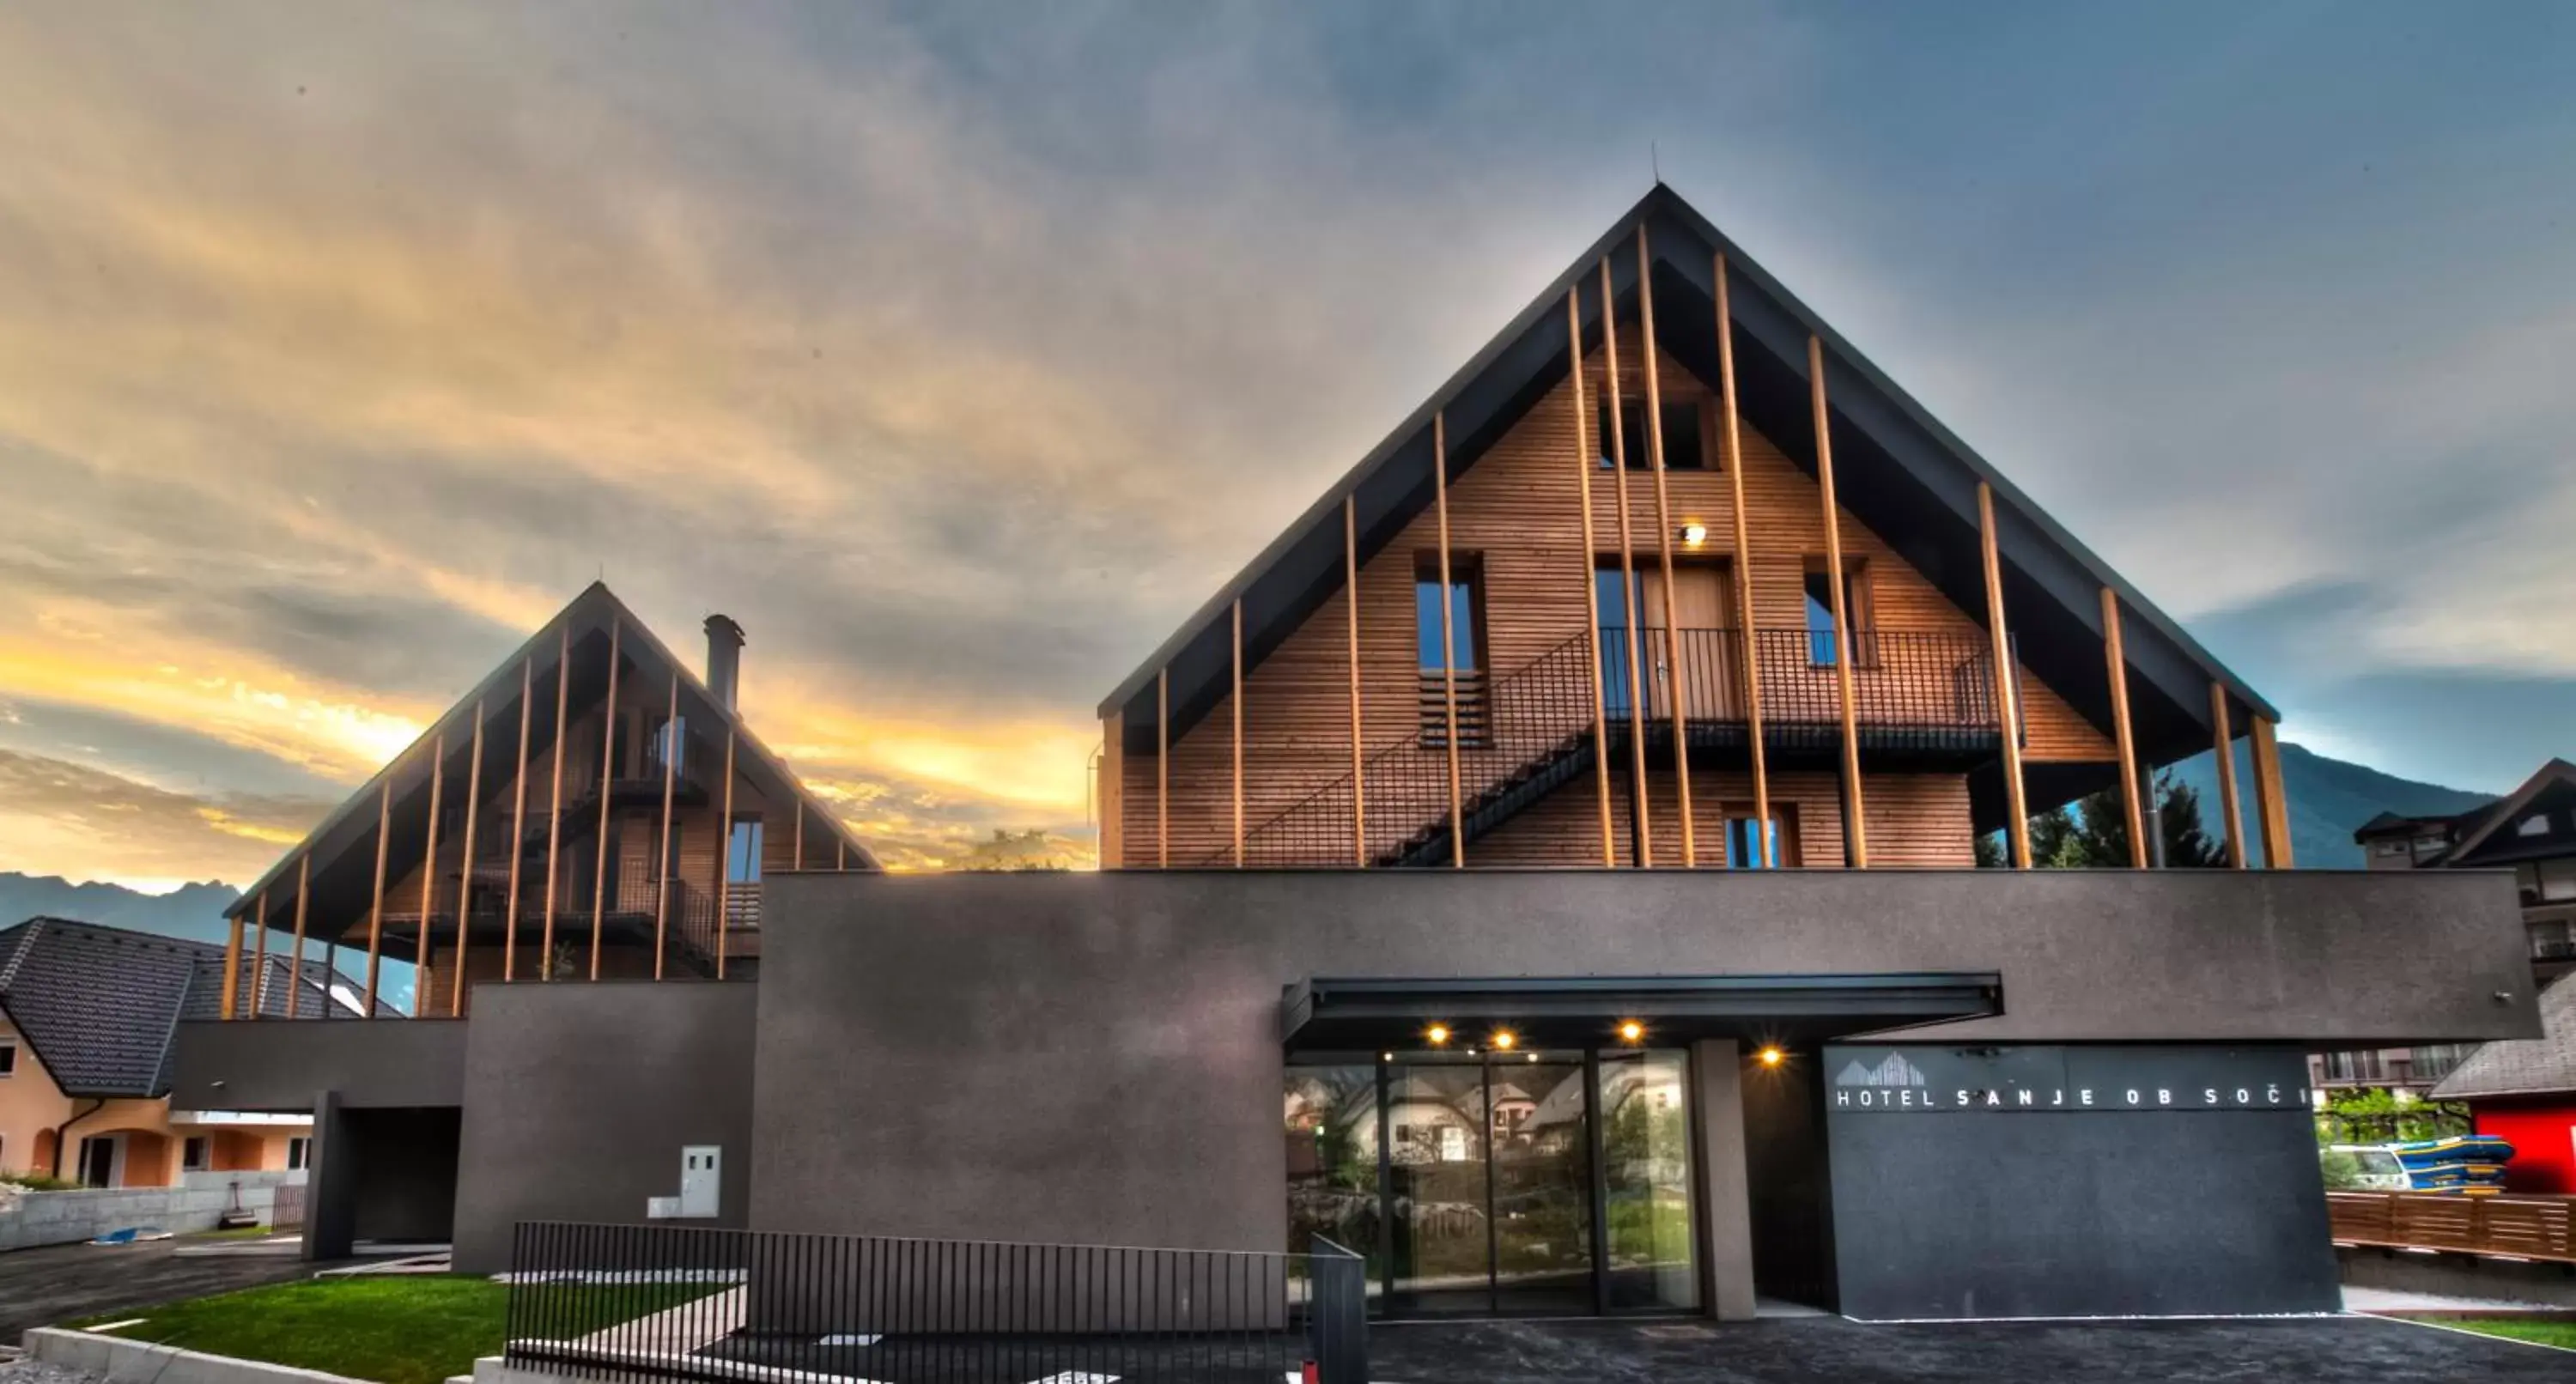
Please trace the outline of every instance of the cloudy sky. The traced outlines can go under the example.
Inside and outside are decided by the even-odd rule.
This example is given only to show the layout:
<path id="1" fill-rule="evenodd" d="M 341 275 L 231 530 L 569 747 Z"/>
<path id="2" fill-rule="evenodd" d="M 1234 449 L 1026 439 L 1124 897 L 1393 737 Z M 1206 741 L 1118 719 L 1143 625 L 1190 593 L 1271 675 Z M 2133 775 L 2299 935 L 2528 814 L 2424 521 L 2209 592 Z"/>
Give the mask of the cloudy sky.
<path id="1" fill-rule="evenodd" d="M 597 575 L 682 648 L 710 609 L 746 625 L 745 700 L 756 725 L 896 858 L 924 863 L 997 826 L 1080 833 L 1097 698 L 1662 173 L 1899 380 L 2278 703 L 2289 739 L 2417 778 L 2501 790 L 2576 736 L 2576 9 L 2557 4 L 2096 6 L 1032 5 L 106 5 L 38 0 L 0 11 L 0 869 L 144 882 L 246 877 Z"/>

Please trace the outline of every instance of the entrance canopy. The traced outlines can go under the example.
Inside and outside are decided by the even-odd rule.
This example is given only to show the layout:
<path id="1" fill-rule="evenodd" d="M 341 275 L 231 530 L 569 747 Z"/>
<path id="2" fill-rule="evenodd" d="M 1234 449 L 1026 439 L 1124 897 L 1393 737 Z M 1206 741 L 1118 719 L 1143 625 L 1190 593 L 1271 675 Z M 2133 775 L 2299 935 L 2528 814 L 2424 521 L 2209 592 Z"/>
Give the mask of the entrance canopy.
<path id="1" fill-rule="evenodd" d="M 1282 1043 L 1291 1051 L 1416 1048 L 1435 1024 L 1455 1034 L 1462 1047 L 1480 1045 L 1501 1030 L 1522 1046 L 1582 1046 L 1623 1039 L 1622 1026 L 1637 1024 L 1643 1041 L 1664 1045 L 1702 1038 L 1756 1036 L 1767 1042 L 1801 1042 L 2004 1013 L 1999 973 L 1931 972 L 1846 975 L 1751 975 L 1630 977 L 1310 978 L 1287 988 L 1281 1012 Z"/>

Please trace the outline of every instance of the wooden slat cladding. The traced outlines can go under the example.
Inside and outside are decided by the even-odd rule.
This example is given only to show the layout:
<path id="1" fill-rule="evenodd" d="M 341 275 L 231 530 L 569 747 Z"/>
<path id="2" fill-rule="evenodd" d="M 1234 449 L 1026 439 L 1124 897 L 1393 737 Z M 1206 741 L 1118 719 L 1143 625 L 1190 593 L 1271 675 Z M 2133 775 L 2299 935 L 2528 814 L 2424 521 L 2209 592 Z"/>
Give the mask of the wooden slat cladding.
<path id="1" fill-rule="evenodd" d="M 1582 592 L 1566 574 L 1585 560 L 1580 497 L 1566 459 L 1578 445 L 1571 382 L 1562 382 L 1450 488 L 1452 552 L 1477 557 L 1483 614 L 1478 653 L 1487 678 L 1510 674 L 1585 630 L 1592 619 Z M 1351 721 L 1348 590 L 1335 591 L 1244 679 L 1245 815 L 1249 830 L 1328 787 L 1348 805 Z M 1359 569 L 1360 701 L 1373 752 L 1421 731 L 1423 683 L 1417 661 L 1414 582 L 1420 559 L 1438 551 L 1436 517 L 1428 509 Z M 1744 427 L 1742 480 L 1753 549 L 1749 597 L 1762 628 L 1804 629 L 1806 565 L 1824 553 L 1818 486 L 1762 434 Z M 1224 699 L 1176 741 L 1169 760 L 1171 862 L 1175 867 L 1231 859 L 1232 706 Z M 1983 629 L 1846 510 L 1839 520 L 1847 559 L 1865 568 L 1871 629 L 1951 635 L 1967 646 L 1983 641 Z M 1666 477 L 1673 527 L 1704 526 L 1704 542 L 1675 548 L 1678 566 L 1723 562 L 1731 556 L 1734 515 L 1717 427 L 1702 426 L 1696 469 L 1687 456 Z M 2112 762 L 2117 754 L 2108 737 L 2025 671 L 2026 759 Z M 1124 860 L 1131 868 L 1154 866 L 1157 760 L 1150 750 L 1121 757 Z M 1652 472 L 1595 469 L 1588 474 L 1596 516 L 1612 512 L 1623 482 L 1633 514 L 1656 512 Z M 1664 402 L 1714 412 L 1712 389 L 1668 354 L 1657 365 Z M 1964 863 L 1971 851 L 1962 788 L 1955 841 L 1930 860 L 1908 846 L 1874 850 L 1892 864 Z M 1373 850 L 1401 841 L 1424 822 L 1385 819 L 1372 801 L 1367 832 Z M 1644 392 L 1634 322 L 1621 324 L 1623 396 Z M 1590 812 L 1581 865 L 1600 861 L 1598 819 L 1589 782 L 1571 796 L 1578 819 Z M 1827 790 L 1823 816 L 1800 824 L 1839 844 L 1837 795 Z M 1656 861 L 1680 861 L 1678 829 L 1667 842 L 1649 793 Z M 1606 400 L 1606 369 L 1597 350 L 1587 364 L 1586 393 Z M 1609 526 L 1596 526 L 1594 556 L 1616 554 Z M 1639 531 L 1633 548 L 1652 567 L 1656 536 Z M 1625 802 L 1626 765 L 1612 765 L 1613 792 Z M 1870 839 L 1878 844 L 1882 813 L 1868 800 Z M 1750 803 L 1750 783 L 1728 779 L 1733 797 Z M 1504 863 L 1471 844 L 1471 861 Z M 1864 784 L 1865 802 L 1882 777 L 1872 772 Z M 1347 864 L 1347 852 L 1314 864 Z M 1703 856 L 1716 856 L 1704 827 Z"/>
<path id="2" fill-rule="evenodd" d="M 1974 866 L 1969 791 L 1962 775 L 1869 774 L 1863 787 L 1873 868 Z M 1598 866 L 1597 816 L 1587 792 L 1559 790 L 1475 842 L 1477 864 L 1496 866 Z M 1840 867 L 1844 862 L 1839 783 L 1833 770 L 1770 772 L 1771 807 L 1783 826 L 1778 858 L 1783 867 Z M 1691 793 L 1704 869 L 1728 865 L 1725 819 L 1753 816 L 1750 772 L 1701 770 L 1692 776 Z M 1678 863 L 1680 847 L 1676 780 L 1667 768 L 1649 771 L 1648 818 L 1653 858 Z M 1624 867 L 1635 864 L 1628 788 L 1624 780 L 1613 778 L 1615 863 Z"/>

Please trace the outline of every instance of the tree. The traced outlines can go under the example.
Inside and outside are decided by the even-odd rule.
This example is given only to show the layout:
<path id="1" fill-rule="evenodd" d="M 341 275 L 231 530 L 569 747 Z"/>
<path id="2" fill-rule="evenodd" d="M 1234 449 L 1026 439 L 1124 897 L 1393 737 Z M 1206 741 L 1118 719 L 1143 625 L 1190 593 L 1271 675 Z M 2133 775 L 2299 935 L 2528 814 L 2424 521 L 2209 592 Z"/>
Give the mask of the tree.
<path id="1" fill-rule="evenodd" d="M 2125 811 L 2116 784 L 2028 818 L 2032 864 L 2038 868 L 2127 868 L 2131 863 Z M 2161 806 L 2159 819 L 2168 868 L 2218 868 L 2226 864 L 2225 849 L 2203 830 L 2197 792 L 2168 773 L 2158 775 L 2154 791 Z M 1977 839 L 1977 865 L 1992 868 L 2010 864 L 2001 832 Z"/>

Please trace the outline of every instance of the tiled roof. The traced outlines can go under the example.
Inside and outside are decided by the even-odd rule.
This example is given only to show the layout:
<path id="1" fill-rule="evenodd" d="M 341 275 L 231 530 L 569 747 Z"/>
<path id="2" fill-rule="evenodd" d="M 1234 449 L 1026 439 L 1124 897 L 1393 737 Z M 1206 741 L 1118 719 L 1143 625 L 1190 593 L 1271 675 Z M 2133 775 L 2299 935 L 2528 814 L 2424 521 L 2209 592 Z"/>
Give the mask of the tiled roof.
<path id="1" fill-rule="evenodd" d="M 2487 1096 L 2528 1095 L 2576 1091 L 2576 973 L 2551 982 L 2537 998 L 2544 1034 L 2540 1039 L 2491 1041 L 2480 1047 L 2430 1092 L 2434 1099 L 2466 1099 Z"/>
<path id="2" fill-rule="evenodd" d="M 165 1093 L 173 1030 L 179 1020 L 220 1018 L 225 949 L 218 945 L 64 919 L 39 917 L 0 931 L 0 1007 L 65 1094 L 80 1097 L 149 1096 Z M 263 1016 L 286 1016 L 289 958 L 271 955 L 260 1006 Z M 328 1002 L 321 963 L 307 961 L 299 1012 L 317 1017 Z M 241 963 L 244 1004 L 257 958 L 245 955 Z"/>

